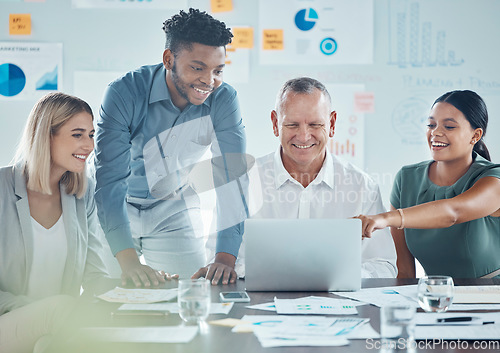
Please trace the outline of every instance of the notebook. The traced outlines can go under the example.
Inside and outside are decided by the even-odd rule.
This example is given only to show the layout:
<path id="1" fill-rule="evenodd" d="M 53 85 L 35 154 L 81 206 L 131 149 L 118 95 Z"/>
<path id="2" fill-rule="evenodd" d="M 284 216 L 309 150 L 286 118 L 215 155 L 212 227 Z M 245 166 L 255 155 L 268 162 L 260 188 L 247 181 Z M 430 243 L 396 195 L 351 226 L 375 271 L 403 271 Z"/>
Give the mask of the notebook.
<path id="1" fill-rule="evenodd" d="M 247 219 L 245 223 L 245 283 L 247 291 L 352 291 L 359 290 L 361 285 L 361 221 L 357 219 Z"/>

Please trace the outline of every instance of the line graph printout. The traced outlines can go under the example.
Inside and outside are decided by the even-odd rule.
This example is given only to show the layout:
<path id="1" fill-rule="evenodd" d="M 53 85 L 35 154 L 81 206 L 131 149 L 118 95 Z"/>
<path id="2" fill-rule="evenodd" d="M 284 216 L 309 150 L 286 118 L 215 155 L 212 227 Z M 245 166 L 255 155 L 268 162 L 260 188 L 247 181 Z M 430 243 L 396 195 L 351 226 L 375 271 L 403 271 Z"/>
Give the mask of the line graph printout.
<path id="1" fill-rule="evenodd" d="M 312 1 L 288 0 L 259 0 L 259 31 L 258 35 L 260 52 L 260 63 L 264 65 L 318 65 L 351 64 L 373 64 L 373 0 L 316 0 Z"/>

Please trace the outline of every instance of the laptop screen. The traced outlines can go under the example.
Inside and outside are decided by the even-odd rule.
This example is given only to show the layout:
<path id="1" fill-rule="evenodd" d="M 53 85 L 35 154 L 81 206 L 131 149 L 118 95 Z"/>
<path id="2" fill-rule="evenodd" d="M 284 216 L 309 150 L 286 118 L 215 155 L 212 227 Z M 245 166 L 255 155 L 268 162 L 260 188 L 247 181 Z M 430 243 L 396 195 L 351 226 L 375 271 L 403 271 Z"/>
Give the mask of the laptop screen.
<path id="1" fill-rule="evenodd" d="M 359 290 L 361 283 L 361 221 L 357 219 L 248 219 L 245 223 L 245 282 L 247 291 L 350 291 Z"/>

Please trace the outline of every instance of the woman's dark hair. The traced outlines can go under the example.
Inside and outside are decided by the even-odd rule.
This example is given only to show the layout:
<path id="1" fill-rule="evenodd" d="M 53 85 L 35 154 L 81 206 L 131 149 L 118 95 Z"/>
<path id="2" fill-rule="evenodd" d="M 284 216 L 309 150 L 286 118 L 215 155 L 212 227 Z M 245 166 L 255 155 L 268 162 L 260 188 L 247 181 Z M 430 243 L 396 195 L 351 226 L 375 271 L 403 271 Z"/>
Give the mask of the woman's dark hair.
<path id="1" fill-rule="evenodd" d="M 433 105 L 440 102 L 444 102 L 452 105 L 462 113 L 471 125 L 473 129 L 481 128 L 483 132 L 482 138 L 475 144 L 473 150 L 478 154 L 487 160 L 491 161 L 489 152 L 483 140 L 484 136 L 485 136 L 488 122 L 488 114 L 485 102 L 483 100 L 477 93 L 469 90 L 457 90 L 448 92 L 437 98 Z"/>

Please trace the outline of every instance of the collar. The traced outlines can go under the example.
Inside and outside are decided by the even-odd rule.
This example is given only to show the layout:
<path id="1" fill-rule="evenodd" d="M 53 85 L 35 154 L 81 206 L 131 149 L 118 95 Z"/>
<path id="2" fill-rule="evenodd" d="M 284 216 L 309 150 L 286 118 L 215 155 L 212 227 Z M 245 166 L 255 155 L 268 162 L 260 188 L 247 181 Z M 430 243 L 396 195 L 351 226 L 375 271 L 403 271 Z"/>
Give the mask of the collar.
<path id="1" fill-rule="evenodd" d="M 281 156 L 281 144 L 275 152 L 274 157 L 274 172 L 275 186 L 277 190 L 279 188 L 288 181 L 296 184 L 301 185 L 299 182 L 292 177 L 285 168 Z M 315 185 L 319 184 L 323 182 L 332 189 L 334 189 L 334 166 L 333 159 L 330 153 L 327 151 L 325 160 L 318 174 L 314 180 L 309 185 Z"/>
<path id="2" fill-rule="evenodd" d="M 24 169 L 21 163 L 18 163 L 13 166 L 14 180 L 14 184 L 15 194 L 20 198 L 27 198 L 27 192 L 26 179 L 24 173 Z"/>
<path id="3" fill-rule="evenodd" d="M 152 85 L 150 95 L 149 104 L 164 100 L 169 100 L 171 103 L 171 96 L 169 92 L 168 87 L 166 83 L 166 70 L 161 63 L 161 68 L 154 73 Z"/>
<path id="4" fill-rule="evenodd" d="M 172 106 L 176 107 L 178 109 L 173 103 L 171 97 L 167 84 L 166 79 L 166 70 L 162 63 L 161 68 L 154 73 L 151 89 L 149 103 L 150 104 L 161 101 L 166 100 L 170 102 Z M 224 83 L 220 86 L 213 92 L 210 95 L 202 104 L 210 107 L 211 97 L 216 91 L 222 87 Z M 192 104 L 188 102 L 187 108 Z"/>

